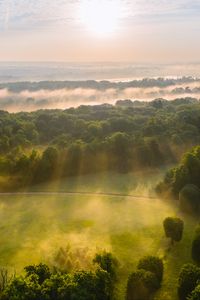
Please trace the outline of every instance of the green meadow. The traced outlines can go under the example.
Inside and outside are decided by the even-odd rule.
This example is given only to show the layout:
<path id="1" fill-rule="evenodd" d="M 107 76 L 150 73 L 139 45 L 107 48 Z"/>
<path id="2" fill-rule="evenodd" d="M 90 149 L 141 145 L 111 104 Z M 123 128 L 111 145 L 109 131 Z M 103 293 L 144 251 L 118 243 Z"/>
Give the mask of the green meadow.
<path id="1" fill-rule="evenodd" d="M 124 299 L 125 286 L 128 275 L 135 269 L 139 259 L 146 255 L 157 255 L 163 258 L 165 267 L 165 273 L 162 287 L 155 296 L 155 300 L 176 300 L 177 277 L 183 263 L 190 262 L 190 251 L 193 228 L 196 222 L 192 219 L 181 215 L 181 218 L 185 221 L 185 228 L 183 240 L 171 249 L 169 241 L 165 238 L 162 226 L 163 218 L 180 214 L 175 206 L 161 199 L 153 198 L 153 186 L 161 178 L 161 174 L 135 174 L 117 175 L 113 173 L 106 173 L 99 175 L 85 176 L 74 179 L 73 178 L 41 185 L 28 190 L 32 194 L 0 194 L 0 266 L 7 266 L 11 270 L 21 272 L 24 266 L 43 261 L 51 265 L 57 263 L 58 253 L 67 249 L 71 260 L 75 257 L 77 265 L 81 268 L 90 268 L 90 262 L 94 254 L 100 250 L 109 250 L 117 257 L 120 263 L 118 290 L 118 300 Z M 48 192 L 49 194 L 38 194 L 33 192 Z M 113 195 L 106 195 L 106 193 L 113 193 Z M 66 194 L 73 191 L 75 194 Z M 127 197 L 128 194 L 136 197 Z M 66 192 L 62 194 L 57 192 Z M 122 196 L 116 195 L 121 193 Z"/>

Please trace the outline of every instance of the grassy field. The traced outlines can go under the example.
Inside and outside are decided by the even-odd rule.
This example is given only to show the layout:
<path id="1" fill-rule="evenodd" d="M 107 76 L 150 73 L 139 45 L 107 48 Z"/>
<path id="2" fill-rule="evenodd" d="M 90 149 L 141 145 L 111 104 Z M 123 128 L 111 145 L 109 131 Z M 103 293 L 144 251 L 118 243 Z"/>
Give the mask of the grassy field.
<path id="1" fill-rule="evenodd" d="M 70 245 L 70 251 L 76 253 L 82 253 L 78 259 L 79 266 L 83 266 L 90 260 L 97 251 L 105 249 L 113 252 L 118 258 L 120 262 L 120 282 L 118 286 L 118 299 L 123 300 L 125 285 L 129 273 L 133 271 L 141 257 L 148 254 L 157 255 L 164 258 L 165 274 L 162 288 L 155 297 L 156 300 L 176 300 L 177 277 L 183 263 L 190 261 L 190 251 L 192 235 L 196 221 L 181 215 L 185 222 L 185 230 L 183 240 L 169 251 L 169 241 L 164 237 L 162 222 L 165 217 L 170 216 L 180 215 L 176 208 L 170 204 L 158 199 L 132 198 L 115 196 L 78 194 L 70 195 L 0 195 L 0 266 L 7 266 L 20 272 L 25 265 L 42 261 L 49 263 L 55 262 L 55 258 L 61 247 L 64 249 Z M 148 195 L 160 175 L 143 176 L 119 175 L 109 173 L 96 176 L 88 176 L 65 180 L 32 188 L 35 191 L 61 191 L 84 192 L 107 192 L 137 195 Z"/>

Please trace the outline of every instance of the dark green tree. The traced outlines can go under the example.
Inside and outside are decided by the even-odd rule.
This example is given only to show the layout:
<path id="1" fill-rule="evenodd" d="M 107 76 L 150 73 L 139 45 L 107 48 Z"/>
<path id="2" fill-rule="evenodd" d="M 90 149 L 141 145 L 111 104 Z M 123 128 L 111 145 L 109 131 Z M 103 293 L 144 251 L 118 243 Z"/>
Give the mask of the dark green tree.
<path id="1" fill-rule="evenodd" d="M 198 214 L 200 211 L 200 190 L 196 185 L 192 184 L 187 184 L 181 190 L 179 194 L 179 201 L 180 207 L 182 211 L 187 213 Z"/>
<path id="2" fill-rule="evenodd" d="M 38 283 L 41 285 L 45 280 L 50 278 L 51 274 L 49 267 L 45 264 L 40 263 L 39 265 L 33 265 L 27 266 L 24 268 L 26 273 L 27 278 L 28 277 L 32 275 L 37 275 L 38 277 Z"/>
<path id="3" fill-rule="evenodd" d="M 131 274 L 128 279 L 126 293 L 126 300 L 147 300 L 151 298 L 152 293 L 156 291 L 159 287 L 159 282 L 155 274 L 151 272 L 147 271 L 141 269 L 141 270 L 136 271 Z"/>
<path id="4" fill-rule="evenodd" d="M 171 241 L 172 245 L 175 241 L 177 242 L 181 241 L 183 233 L 184 226 L 184 222 L 179 218 L 169 217 L 163 221 L 163 225 L 166 237 L 171 239 Z"/>
<path id="5" fill-rule="evenodd" d="M 112 254 L 112 253 L 104 251 L 104 252 L 96 254 L 94 260 L 93 258 L 93 262 L 98 264 L 102 270 L 106 271 L 110 275 L 112 280 L 116 280 L 117 277 L 118 261 Z"/>
<path id="6" fill-rule="evenodd" d="M 56 172 L 56 168 L 58 160 L 58 151 L 55 147 L 51 147 L 49 146 L 43 153 L 40 161 L 38 165 L 38 168 L 36 174 L 36 181 L 39 177 L 39 181 L 50 179 Z"/>
<path id="7" fill-rule="evenodd" d="M 163 276 L 163 272 L 164 268 L 162 260 L 158 257 L 154 256 L 147 256 L 141 259 L 140 260 L 138 264 L 138 269 L 142 269 L 146 271 L 152 272 L 156 277 L 159 283 L 160 284 L 162 280 Z"/>
<path id="8" fill-rule="evenodd" d="M 188 298 L 188 300 L 200 300 L 200 285 L 196 285 L 198 286 L 193 290 L 191 294 Z"/>
<path id="9" fill-rule="evenodd" d="M 110 275 L 107 271 L 103 271 L 99 266 L 96 271 L 81 271 L 73 273 L 62 273 L 58 271 L 53 274 L 46 265 L 42 264 L 35 266 L 27 266 L 25 269 L 26 273 L 25 276 L 16 277 L 9 282 L 0 297 L 1 300 L 90 300 L 112 300 L 114 293 L 114 285 Z"/>
<path id="10" fill-rule="evenodd" d="M 37 275 L 33 275 L 26 278 L 21 277 L 17 277 L 12 280 L 12 281 L 6 288 L 3 292 L 1 298 L 1 300 L 12 300 L 10 299 L 17 300 L 42 300 L 41 295 L 41 286 L 39 285 Z"/>
<path id="11" fill-rule="evenodd" d="M 200 225 L 196 228 L 194 238 L 192 242 L 192 256 L 193 260 L 197 263 L 200 263 Z"/>
<path id="12" fill-rule="evenodd" d="M 185 264 L 182 268 L 179 275 L 178 284 L 178 295 L 180 300 L 186 300 L 187 298 L 197 285 L 200 279 L 200 268 L 192 264 Z"/>
<path id="13" fill-rule="evenodd" d="M 69 274 L 62 274 L 56 273 L 58 274 L 52 274 L 50 278 L 45 280 L 41 287 L 41 293 L 42 299 L 55 300 L 63 300 L 67 299 L 71 300 L 73 296 L 77 292 L 75 292 L 77 287 L 74 281 L 73 275 Z"/>

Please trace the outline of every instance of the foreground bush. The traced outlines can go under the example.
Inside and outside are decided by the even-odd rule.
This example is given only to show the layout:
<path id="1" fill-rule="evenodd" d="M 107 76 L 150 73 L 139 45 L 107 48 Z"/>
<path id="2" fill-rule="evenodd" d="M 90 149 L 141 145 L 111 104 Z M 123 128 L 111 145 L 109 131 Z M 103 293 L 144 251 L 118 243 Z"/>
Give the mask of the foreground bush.
<path id="1" fill-rule="evenodd" d="M 188 300 L 200 300 L 200 285 L 198 285 L 192 292 L 190 298 L 189 296 Z"/>
<path id="2" fill-rule="evenodd" d="M 146 256 L 139 261 L 138 266 L 138 270 L 134 272 L 129 276 L 127 284 L 126 295 L 126 300 L 146 300 L 150 299 L 152 295 L 156 290 L 160 288 L 161 283 L 163 276 L 163 263 L 161 259 L 157 257 L 151 256 Z"/>
<path id="3" fill-rule="evenodd" d="M 156 277 L 159 283 L 160 284 L 162 280 L 163 276 L 163 269 L 164 269 L 162 260 L 158 257 L 152 256 L 146 256 L 139 261 L 138 265 L 138 269 L 142 269 L 146 271 L 152 272 Z"/>
<path id="4" fill-rule="evenodd" d="M 198 283 L 200 279 L 200 268 L 192 264 L 185 264 L 182 268 L 180 274 L 179 273 L 178 288 L 178 295 L 180 300 L 186 300 L 189 295 L 190 297 L 191 292 L 194 290 Z"/>
<path id="5" fill-rule="evenodd" d="M 126 300 L 148 300 L 154 291 L 155 292 L 159 287 L 159 282 L 157 278 L 154 273 L 143 270 L 139 270 L 135 272 L 134 272 L 129 276 L 127 284 L 126 296 Z"/>
<path id="6" fill-rule="evenodd" d="M 195 231 L 195 235 L 192 243 L 192 256 L 193 260 L 197 263 L 200 263 L 200 226 L 198 226 Z"/>
<path id="7" fill-rule="evenodd" d="M 99 267 L 96 271 L 84 271 L 76 272 L 73 274 L 66 274 L 58 272 L 52 273 L 46 265 L 41 264 L 37 266 L 29 266 L 25 268 L 25 276 L 19 276 L 14 278 L 7 286 L 0 297 L 1 300 L 90 300 L 111 300 L 113 297 L 113 292 L 114 286 L 110 274 Z"/>
<path id="8" fill-rule="evenodd" d="M 111 254 L 113 253 L 105 252 L 104 250 L 104 252 L 96 254 L 95 258 L 94 258 L 93 262 L 96 263 L 104 270 L 110 275 L 111 279 L 115 281 L 117 278 L 117 274 L 118 262 L 116 258 Z"/>

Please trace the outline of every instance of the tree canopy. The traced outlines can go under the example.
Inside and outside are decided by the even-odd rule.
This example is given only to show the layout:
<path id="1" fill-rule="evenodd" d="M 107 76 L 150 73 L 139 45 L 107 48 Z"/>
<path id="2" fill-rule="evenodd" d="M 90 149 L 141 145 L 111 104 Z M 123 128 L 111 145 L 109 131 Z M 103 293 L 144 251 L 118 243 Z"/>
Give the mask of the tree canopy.
<path id="1" fill-rule="evenodd" d="M 171 238 L 172 244 L 174 241 L 179 242 L 182 238 L 182 237 L 184 226 L 184 222 L 179 218 L 167 217 L 163 222 L 163 223 L 165 234 L 167 238 Z"/>

